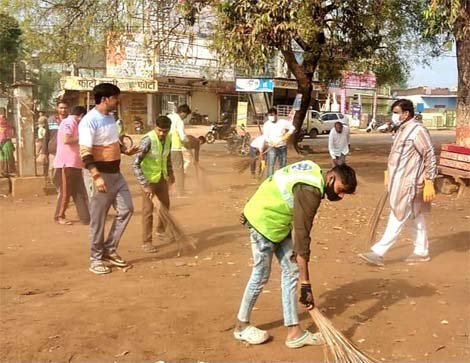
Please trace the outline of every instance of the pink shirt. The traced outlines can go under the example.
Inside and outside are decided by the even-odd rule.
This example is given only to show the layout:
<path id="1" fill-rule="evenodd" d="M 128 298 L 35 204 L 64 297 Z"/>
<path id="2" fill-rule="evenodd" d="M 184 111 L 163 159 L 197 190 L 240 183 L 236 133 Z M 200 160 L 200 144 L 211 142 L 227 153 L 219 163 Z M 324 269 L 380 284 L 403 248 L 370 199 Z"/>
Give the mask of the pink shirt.
<path id="1" fill-rule="evenodd" d="M 58 129 L 57 138 L 57 150 L 56 155 L 54 161 L 54 168 L 60 168 L 69 167 L 82 169 L 82 161 L 80 157 L 80 153 L 78 141 L 73 144 L 64 144 L 65 135 L 71 135 L 73 138 L 78 139 L 78 123 L 74 115 L 70 115 L 61 122 Z"/>

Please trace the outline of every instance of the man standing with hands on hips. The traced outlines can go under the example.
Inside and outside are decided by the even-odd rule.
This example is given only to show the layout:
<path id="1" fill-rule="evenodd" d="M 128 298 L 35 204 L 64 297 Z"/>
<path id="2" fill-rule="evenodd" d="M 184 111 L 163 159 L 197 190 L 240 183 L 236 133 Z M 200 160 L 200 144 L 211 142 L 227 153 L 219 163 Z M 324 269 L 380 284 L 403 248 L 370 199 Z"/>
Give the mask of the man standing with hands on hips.
<path id="1" fill-rule="evenodd" d="M 185 104 L 178 106 L 177 112 L 170 113 L 167 117 L 171 119 L 171 127 L 170 132 L 172 139 L 171 144 L 171 155 L 175 178 L 176 194 L 178 199 L 179 198 L 185 197 L 184 184 L 184 165 L 183 148 L 187 141 L 187 137 L 185 133 L 184 119 L 191 113 L 189 106 Z"/>
<path id="2" fill-rule="evenodd" d="M 279 161 L 279 168 L 285 167 L 287 162 L 287 141 L 295 130 L 295 128 L 292 123 L 285 119 L 278 119 L 277 114 L 277 109 L 273 107 L 268 110 L 268 120 L 264 125 L 263 130 L 263 134 L 269 147 L 267 154 L 267 177 L 270 177 L 274 172 L 274 166 L 277 158 Z"/>
<path id="3" fill-rule="evenodd" d="M 121 153 L 131 156 L 139 151 L 137 146 L 126 149 L 120 143 L 118 129 L 114 117 L 110 112 L 117 110 L 119 103 L 120 88 L 111 83 L 101 83 L 94 87 L 93 91 L 96 105 L 92 110 L 88 112 L 79 124 L 79 134 L 80 154 L 85 167 L 89 170 L 93 184 L 93 189 L 90 201 L 90 221 L 91 262 L 89 270 L 96 274 L 106 274 L 112 271 L 104 262 L 123 267 L 128 263 L 118 255 L 117 250 L 120 240 L 133 213 L 133 206 L 130 192 L 126 181 L 120 172 L 120 165 Z M 106 241 L 104 235 L 106 218 L 111 205 L 117 211 Z"/>
<path id="4" fill-rule="evenodd" d="M 415 119 L 413 103 L 406 99 L 398 99 L 392 106 L 392 121 L 397 129 L 388 161 L 388 168 L 384 174 L 384 183 L 388 189 L 391 211 L 387 226 L 383 236 L 369 251 L 358 255 L 370 264 L 378 266 L 384 266 L 383 257 L 396 241 L 400 232 L 407 221 L 412 222 L 415 231 L 414 252 L 404 260 L 410 262 L 426 262 L 430 260 L 428 248 L 428 240 L 424 216 L 424 212 L 430 208 L 430 204 L 435 198 L 434 180 L 437 176 L 436 158 L 429 132 L 422 123 Z"/>

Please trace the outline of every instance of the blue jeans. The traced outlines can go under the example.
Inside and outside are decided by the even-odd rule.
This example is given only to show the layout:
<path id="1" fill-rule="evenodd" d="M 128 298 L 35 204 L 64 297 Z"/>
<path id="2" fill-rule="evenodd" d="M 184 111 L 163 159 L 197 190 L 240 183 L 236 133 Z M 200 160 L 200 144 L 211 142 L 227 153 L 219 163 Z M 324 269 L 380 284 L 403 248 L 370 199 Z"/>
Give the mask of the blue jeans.
<path id="1" fill-rule="evenodd" d="M 279 158 L 279 168 L 282 168 L 286 166 L 287 154 L 287 146 L 275 147 L 270 146 L 268 151 L 267 154 L 267 177 L 271 177 L 274 172 L 274 166 L 277 158 L 278 160 Z"/>
<path id="2" fill-rule="evenodd" d="M 286 326 L 298 325 L 297 304 L 297 297 L 298 267 L 293 257 L 293 250 L 292 241 L 290 236 L 279 243 L 273 243 L 251 228 L 251 244 L 254 263 L 252 273 L 245 290 L 237 317 L 240 322 L 249 322 L 251 313 L 258 297 L 269 278 L 273 256 L 275 254 L 279 262 L 281 269 L 281 283 L 284 324 Z"/>

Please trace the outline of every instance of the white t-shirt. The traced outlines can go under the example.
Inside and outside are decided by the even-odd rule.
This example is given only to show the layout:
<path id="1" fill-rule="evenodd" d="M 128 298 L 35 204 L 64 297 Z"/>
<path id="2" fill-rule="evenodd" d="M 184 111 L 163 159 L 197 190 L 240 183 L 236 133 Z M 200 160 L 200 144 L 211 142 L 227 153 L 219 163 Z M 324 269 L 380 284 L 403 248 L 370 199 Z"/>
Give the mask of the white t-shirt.
<path id="1" fill-rule="evenodd" d="M 265 142 L 265 138 L 264 135 L 259 135 L 259 136 L 252 140 L 250 146 L 257 149 L 261 149 L 261 151 L 264 147 Z"/>
<path id="2" fill-rule="evenodd" d="M 344 125 L 341 133 L 338 133 L 335 128 L 332 128 L 329 134 L 329 141 L 328 145 L 330 156 L 334 159 L 337 157 L 341 156 L 341 154 L 346 155 L 349 153 L 350 131 L 348 127 Z"/>
<path id="3" fill-rule="evenodd" d="M 286 142 L 282 138 L 287 133 L 292 134 L 295 130 L 295 128 L 291 122 L 285 119 L 278 119 L 277 122 L 268 121 L 264 125 L 263 130 L 263 134 L 267 143 L 271 146 L 274 146 L 276 143 L 276 147 L 285 146 Z"/>
<path id="4" fill-rule="evenodd" d="M 177 133 L 180 140 L 182 141 L 186 139 L 185 128 L 184 122 L 179 115 L 179 114 L 174 112 L 166 116 L 171 119 L 171 127 L 169 132 L 171 133 L 175 132 Z M 178 148 L 177 145 L 172 144 L 171 150 L 182 150 L 182 147 Z"/>

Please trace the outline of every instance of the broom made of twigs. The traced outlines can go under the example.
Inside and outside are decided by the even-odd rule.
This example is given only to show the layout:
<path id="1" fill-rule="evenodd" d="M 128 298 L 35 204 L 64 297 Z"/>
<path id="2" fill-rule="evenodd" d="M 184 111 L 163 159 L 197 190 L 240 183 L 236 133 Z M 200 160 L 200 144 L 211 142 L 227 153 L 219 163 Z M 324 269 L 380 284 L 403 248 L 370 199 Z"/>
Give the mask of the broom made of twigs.
<path id="1" fill-rule="evenodd" d="M 250 167 L 252 160 L 250 159 L 240 159 L 242 160 L 238 160 L 233 163 L 233 168 L 236 172 L 240 174 L 244 172 Z"/>
<path id="2" fill-rule="evenodd" d="M 208 193 L 214 191 L 214 187 L 207 176 L 207 170 L 199 165 L 200 164 L 195 164 L 196 177 L 198 185 L 198 186 L 203 192 Z"/>
<path id="3" fill-rule="evenodd" d="M 178 253 L 179 257 L 181 254 L 181 242 L 185 243 L 190 246 L 194 249 L 196 249 L 196 244 L 194 238 L 187 235 L 183 228 L 174 218 L 171 214 L 169 210 L 161 203 L 155 195 L 152 197 L 152 201 L 160 219 L 164 224 L 166 226 L 165 233 L 170 236 L 172 240 L 176 241 Z"/>
<path id="4" fill-rule="evenodd" d="M 385 190 L 382 194 L 378 202 L 369 222 L 369 228 L 368 235 L 366 239 L 366 249 L 368 249 L 372 244 L 375 240 L 375 237 L 379 221 L 383 211 L 385 205 L 387 200 L 388 200 L 388 190 Z"/>
<path id="5" fill-rule="evenodd" d="M 325 362 L 330 362 L 330 356 L 333 358 L 333 362 L 338 363 L 377 363 L 378 361 L 365 354 L 332 325 L 331 321 L 326 318 L 316 307 L 315 309 L 308 310 L 314 322 L 317 326 L 325 341 L 327 349 L 325 351 Z"/>

